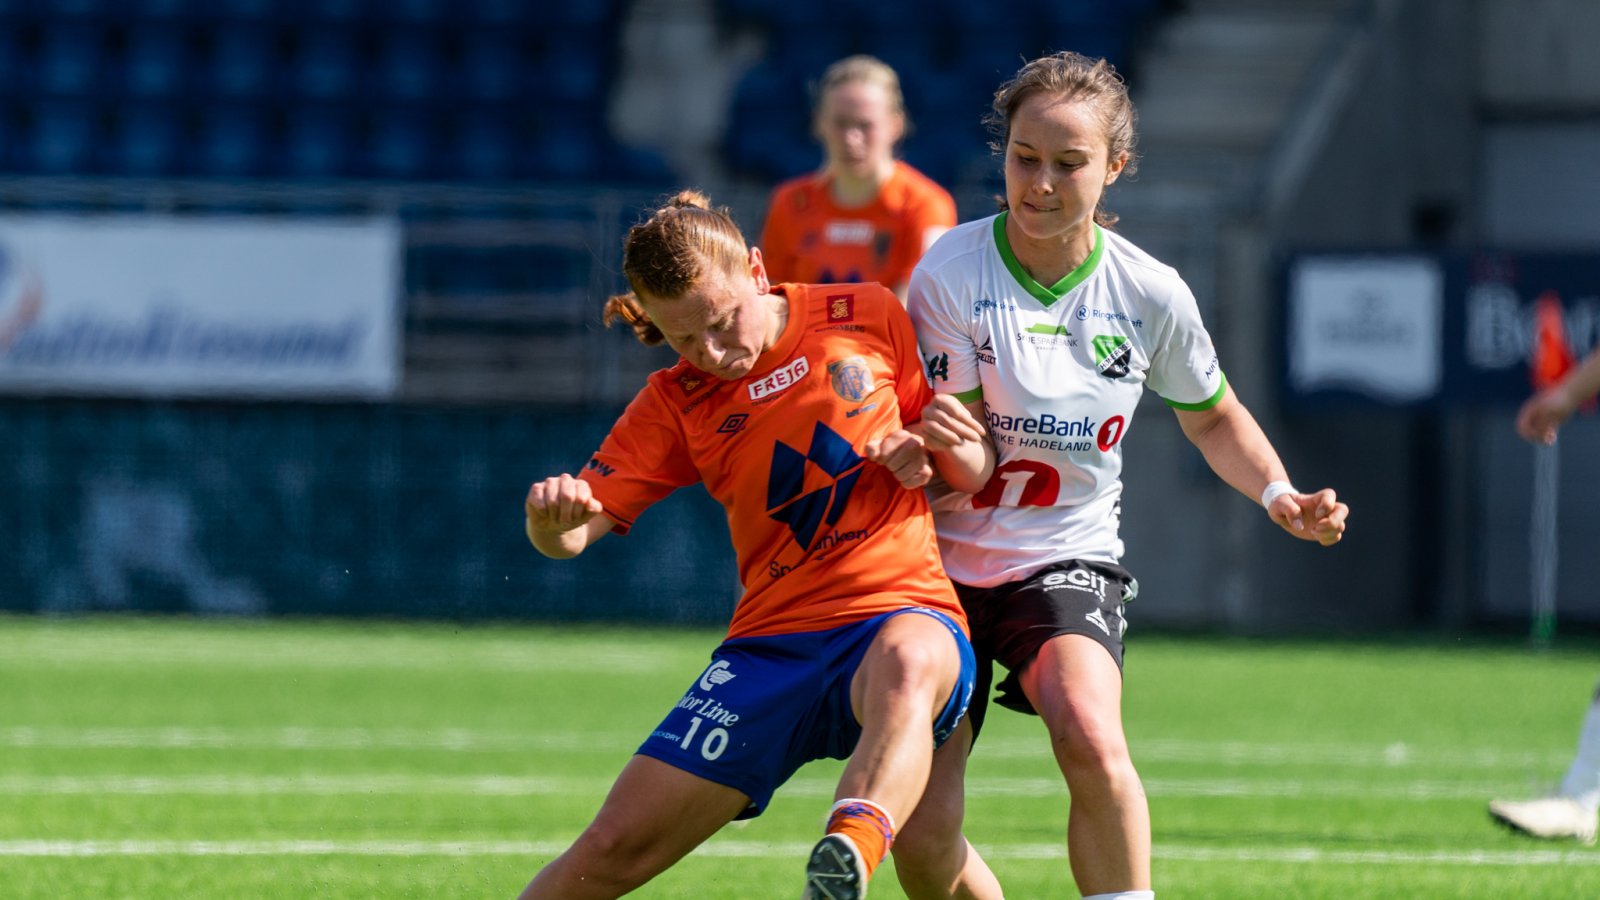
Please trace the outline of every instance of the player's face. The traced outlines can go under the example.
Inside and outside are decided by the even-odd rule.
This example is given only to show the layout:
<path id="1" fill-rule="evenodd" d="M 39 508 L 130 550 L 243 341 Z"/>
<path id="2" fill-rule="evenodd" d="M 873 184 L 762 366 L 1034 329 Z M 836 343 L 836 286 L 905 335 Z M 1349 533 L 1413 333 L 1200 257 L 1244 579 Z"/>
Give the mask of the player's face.
<path id="1" fill-rule="evenodd" d="M 887 89 L 880 84 L 856 81 L 836 85 L 825 93 L 817 114 L 816 127 L 831 166 L 857 178 L 877 177 L 884 166 L 892 163 L 894 146 L 902 136 L 904 126 L 903 117 L 895 111 Z"/>
<path id="2" fill-rule="evenodd" d="M 1106 186 L 1115 181 L 1126 162 L 1126 154 L 1110 160 L 1106 131 L 1090 102 L 1065 100 L 1057 95 L 1035 93 L 1023 100 L 1012 115 L 1004 162 L 1006 193 L 1012 221 L 1025 237 L 1037 241 L 1082 239 L 1089 231 L 1093 213 Z"/>
<path id="3" fill-rule="evenodd" d="M 713 266 L 695 287 L 677 298 L 639 297 L 649 317 L 666 338 L 670 346 L 696 368 L 723 380 L 735 380 L 749 373 L 762 353 L 771 346 L 781 332 L 773 295 L 766 293 L 767 281 L 758 251 L 751 249 L 751 269 L 729 274 Z"/>

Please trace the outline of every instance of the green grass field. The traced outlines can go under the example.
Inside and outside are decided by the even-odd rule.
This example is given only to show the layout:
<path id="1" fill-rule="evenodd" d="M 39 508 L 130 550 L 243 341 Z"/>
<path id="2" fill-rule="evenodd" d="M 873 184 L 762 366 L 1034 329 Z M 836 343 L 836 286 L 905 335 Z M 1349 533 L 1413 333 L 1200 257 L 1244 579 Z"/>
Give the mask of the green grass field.
<path id="1" fill-rule="evenodd" d="M 49 620 L 0 617 L 0 895 L 8 898 L 111 897 L 510 897 L 587 822 L 623 761 L 702 667 L 719 634 L 712 631 L 134 619 Z M 1129 653 L 1126 722 L 1153 810 L 1157 893 L 1160 898 L 1600 898 L 1600 850 L 1524 839 L 1492 826 L 1483 809 L 1491 796 L 1537 791 L 1560 777 L 1599 669 L 1593 643 L 1536 654 L 1511 643 L 1286 643 L 1135 635 Z M 1015 899 L 1075 897 L 1063 849 L 1067 802 L 1037 721 L 995 708 L 971 766 L 969 832 Z M 812 764 L 781 791 L 765 817 L 729 828 L 636 896 L 667 898 L 780 898 L 798 896 L 804 855 L 819 833 L 839 764 Z M 874 883 L 875 900 L 904 897 L 887 868 Z"/>

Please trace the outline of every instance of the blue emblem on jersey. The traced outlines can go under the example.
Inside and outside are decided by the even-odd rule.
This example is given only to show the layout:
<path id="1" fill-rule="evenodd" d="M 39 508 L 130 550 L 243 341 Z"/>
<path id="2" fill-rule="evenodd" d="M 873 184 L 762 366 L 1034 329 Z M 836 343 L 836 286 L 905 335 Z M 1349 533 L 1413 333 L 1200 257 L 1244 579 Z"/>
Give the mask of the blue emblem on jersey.
<path id="1" fill-rule="evenodd" d="M 770 470 L 767 509 L 770 517 L 789 526 L 796 542 L 804 549 L 809 549 L 822 525 L 834 526 L 841 516 L 866 460 L 854 452 L 849 442 L 819 421 L 815 426 L 809 450 L 803 454 L 780 441 L 775 442 Z M 831 477 L 830 483 L 810 491 L 805 490 L 806 470 L 813 464 Z"/>
<path id="2" fill-rule="evenodd" d="M 828 363 L 827 369 L 834 392 L 843 399 L 859 404 L 874 389 L 874 380 L 866 360 L 860 356 L 852 356 L 840 360 Z"/>

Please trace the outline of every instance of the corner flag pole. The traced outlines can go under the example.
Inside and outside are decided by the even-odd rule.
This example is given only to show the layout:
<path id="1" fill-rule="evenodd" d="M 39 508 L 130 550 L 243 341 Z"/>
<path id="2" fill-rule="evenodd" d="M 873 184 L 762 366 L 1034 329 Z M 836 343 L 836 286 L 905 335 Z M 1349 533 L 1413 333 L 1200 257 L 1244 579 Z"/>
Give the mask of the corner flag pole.
<path id="1" fill-rule="evenodd" d="M 1531 591 L 1532 603 L 1530 640 L 1538 648 L 1548 647 L 1554 637 L 1556 606 L 1556 579 L 1558 564 L 1559 443 L 1535 447 L 1531 539 Z"/>
<path id="2" fill-rule="evenodd" d="M 1530 640 L 1537 647 L 1548 647 L 1554 635 L 1556 619 L 1556 589 L 1558 553 L 1559 459 L 1558 444 L 1536 446 L 1534 461 L 1534 478 L 1530 535 L 1531 593 Z M 1559 295 L 1550 289 L 1535 300 L 1530 375 L 1535 391 L 1542 391 L 1560 382 L 1577 364 L 1567 340 Z"/>

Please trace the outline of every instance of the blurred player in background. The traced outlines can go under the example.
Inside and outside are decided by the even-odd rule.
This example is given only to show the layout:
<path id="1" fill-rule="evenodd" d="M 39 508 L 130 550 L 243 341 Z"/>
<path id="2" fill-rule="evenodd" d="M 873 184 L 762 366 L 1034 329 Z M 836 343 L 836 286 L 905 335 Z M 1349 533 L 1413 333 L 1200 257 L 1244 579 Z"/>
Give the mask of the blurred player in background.
<path id="1" fill-rule="evenodd" d="M 1489 804 L 1490 816 L 1510 827 L 1536 837 L 1550 839 L 1574 839 L 1593 845 L 1600 822 L 1600 689 L 1598 689 L 1581 725 L 1578 748 L 1557 791 L 1550 796 L 1526 800 L 1496 799 Z M 1555 384 L 1538 392 L 1524 403 L 1516 418 L 1516 430 L 1526 440 L 1547 445 L 1554 444 L 1558 431 L 1580 406 L 1592 400 L 1600 390 L 1600 351 L 1596 352 Z"/>
<path id="2" fill-rule="evenodd" d="M 1341 540 L 1348 510 L 1331 489 L 1306 494 L 1292 487 L 1275 449 L 1226 382 L 1192 293 L 1176 273 L 1109 229 L 1116 220 L 1101 208 L 1104 190 L 1134 166 L 1134 112 L 1124 82 L 1109 63 L 1069 52 L 1033 60 L 996 92 L 989 121 L 1004 161 L 1005 212 L 952 229 L 922 258 L 910 282 L 908 304 L 937 391 L 964 404 L 954 421 L 986 423 L 999 456 L 994 474 L 980 492 L 935 487 L 933 503 L 943 559 L 967 612 L 979 661 L 979 685 L 970 720 L 952 743 L 981 729 L 993 661 L 1009 670 L 999 685 L 999 705 L 1041 717 L 1070 793 L 1067 851 L 1078 889 L 1088 898 L 1151 898 L 1149 807 L 1127 746 L 1121 718 L 1124 604 L 1136 597 L 1137 582 L 1120 563 L 1121 443 L 1146 385 L 1173 407 L 1185 434 L 1227 484 L 1261 503 L 1271 519 L 1294 537 L 1331 546 Z M 947 860 L 938 883 L 906 885 L 911 896 L 990 896 L 991 884 L 957 867 L 975 862 L 961 835 L 963 757 L 940 753 L 924 802 L 903 830 L 896 857 L 906 872 L 922 877 Z"/>
<path id="3" fill-rule="evenodd" d="M 956 223 L 955 203 L 949 193 L 917 170 L 893 156 L 908 127 L 899 80 L 893 69 L 872 56 L 857 55 L 835 62 L 824 72 L 813 116 L 813 128 L 826 153 L 821 171 L 789 180 L 774 189 L 760 245 L 773 280 L 812 283 L 879 282 L 903 298 L 913 266 L 933 240 Z"/>
<path id="4" fill-rule="evenodd" d="M 702 482 L 727 511 L 743 588 L 725 642 L 620 774 L 595 819 L 570 848 L 544 867 L 524 890 L 523 898 L 611 898 L 638 888 L 731 821 L 758 816 L 776 788 L 809 759 L 848 758 L 822 838 L 807 861 L 807 898 L 858 898 L 924 789 L 935 748 L 957 727 L 971 697 L 975 666 L 959 603 L 941 568 L 924 486 L 937 466 L 942 478 L 976 490 L 992 468 L 994 454 L 972 423 L 922 436 L 918 416 L 926 405 L 939 406 L 925 378 L 909 318 L 895 296 L 877 284 L 829 288 L 769 283 L 759 250 L 750 249 L 733 219 L 698 194 L 685 191 L 628 232 L 623 267 L 633 292 L 608 300 L 606 321 L 621 318 L 646 345 L 667 342 L 683 359 L 652 376 L 579 475 L 562 474 L 533 483 L 525 504 L 527 537 L 546 556 L 569 559 L 609 532 L 625 533 L 646 508 L 678 488 Z"/>

